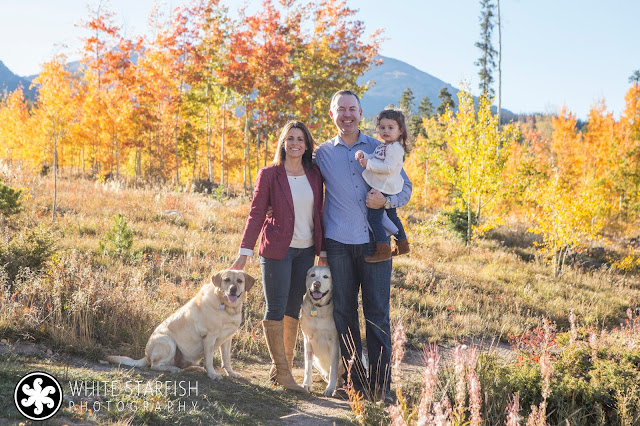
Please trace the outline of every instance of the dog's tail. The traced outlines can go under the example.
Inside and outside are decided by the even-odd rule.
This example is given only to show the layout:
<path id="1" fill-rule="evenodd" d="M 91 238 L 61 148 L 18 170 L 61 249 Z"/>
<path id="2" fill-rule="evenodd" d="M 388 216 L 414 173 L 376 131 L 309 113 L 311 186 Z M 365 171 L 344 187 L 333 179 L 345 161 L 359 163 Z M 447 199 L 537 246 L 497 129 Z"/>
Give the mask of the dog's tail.
<path id="1" fill-rule="evenodd" d="M 128 366 L 137 367 L 146 367 L 150 365 L 145 356 L 141 359 L 137 360 L 124 356 L 107 356 L 106 361 L 113 364 L 120 364 Z"/>

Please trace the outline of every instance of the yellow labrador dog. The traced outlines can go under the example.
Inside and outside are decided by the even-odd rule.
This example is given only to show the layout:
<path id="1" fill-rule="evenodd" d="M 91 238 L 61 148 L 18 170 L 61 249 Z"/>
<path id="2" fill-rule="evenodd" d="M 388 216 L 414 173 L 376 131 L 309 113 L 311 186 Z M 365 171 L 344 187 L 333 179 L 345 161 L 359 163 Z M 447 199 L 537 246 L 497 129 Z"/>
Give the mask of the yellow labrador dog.
<path id="1" fill-rule="evenodd" d="M 313 368 L 315 366 L 328 384 L 323 394 L 327 396 L 333 396 L 337 386 L 341 386 L 342 376 L 345 370 L 341 361 L 339 340 L 333 316 L 332 287 L 331 273 L 328 266 L 314 266 L 307 272 L 306 281 L 307 290 L 303 299 L 300 321 L 300 325 L 304 336 L 305 368 L 304 381 L 302 385 L 307 391 L 311 391 Z"/>
<path id="2" fill-rule="evenodd" d="M 176 373 L 185 368 L 198 366 L 203 358 L 207 375 L 215 381 L 223 378 L 213 369 L 213 352 L 219 348 L 222 360 L 222 367 L 230 377 L 242 377 L 231 368 L 230 357 L 231 339 L 240 326 L 242 315 L 242 305 L 246 297 L 246 293 L 255 284 L 255 279 L 242 271 L 224 270 L 213 275 L 210 283 L 205 284 L 192 299 L 161 323 L 151 335 L 146 346 L 144 358 L 137 360 L 122 356 L 109 356 L 105 359 L 111 363 L 137 367 L 149 366 L 152 370 Z"/>

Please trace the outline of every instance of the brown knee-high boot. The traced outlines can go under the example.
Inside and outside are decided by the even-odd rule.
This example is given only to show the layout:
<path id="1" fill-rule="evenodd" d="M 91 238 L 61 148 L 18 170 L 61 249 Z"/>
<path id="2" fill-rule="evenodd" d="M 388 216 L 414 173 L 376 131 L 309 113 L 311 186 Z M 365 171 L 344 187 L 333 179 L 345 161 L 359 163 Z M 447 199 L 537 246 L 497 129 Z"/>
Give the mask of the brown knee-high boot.
<path id="1" fill-rule="evenodd" d="M 286 356 L 284 344 L 284 321 L 280 321 L 262 320 L 263 328 L 269 352 L 272 360 L 275 365 L 275 381 L 286 389 L 304 392 L 306 390 L 297 384 L 294 379 L 289 368 Z"/>
<path id="2" fill-rule="evenodd" d="M 293 372 L 293 361 L 295 353 L 295 345 L 296 347 L 299 320 L 289 316 L 285 315 L 283 321 L 283 325 L 284 331 L 283 335 L 284 347 L 287 361 L 290 371 Z M 270 370 L 270 379 L 275 382 L 276 367 L 273 363 Z"/>
<path id="3" fill-rule="evenodd" d="M 292 371 L 293 367 L 293 361 L 295 353 L 295 345 L 296 347 L 299 320 L 289 316 L 285 315 L 283 320 L 284 330 L 284 345 L 286 357 L 288 364 L 290 370 Z"/>

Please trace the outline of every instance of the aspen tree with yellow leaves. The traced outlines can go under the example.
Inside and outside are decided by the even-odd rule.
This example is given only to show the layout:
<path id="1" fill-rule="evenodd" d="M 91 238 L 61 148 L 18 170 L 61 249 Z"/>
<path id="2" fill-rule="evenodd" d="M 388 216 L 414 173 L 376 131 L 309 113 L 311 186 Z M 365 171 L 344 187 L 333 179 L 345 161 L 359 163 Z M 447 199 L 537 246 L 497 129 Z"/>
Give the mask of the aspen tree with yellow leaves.
<path id="1" fill-rule="evenodd" d="M 555 278 L 562 274 L 567 256 L 573 251 L 578 250 L 588 242 L 596 240 L 605 222 L 609 209 L 605 169 L 607 162 L 607 150 L 602 141 L 607 139 L 610 143 L 611 122 L 601 104 L 596 104 L 592 109 L 590 116 L 592 120 L 586 138 L 576 130 L 577 121 L 575 115 L 562 108 L 557 116 L 552 119 L 552 140 L 548 142 L 547 150 L 538 150 L 536 160 L 539 165 L 538 172 L 527 189 L 524 198 L 529 204 L 529 214 L 534 223 L 528 231 L 542 235 L 542 243 L 538 245 L 541 254 L 550 259 Z"/>
<path id="2" fill-rule="evenodd" d="M 52 205 L 52 220 L 55 219 L 56 212 L 57 196 L 58 152 L 59 147 L 65 142 L 65 137 L 74 117 L 75 110 L 72 102 L 68 102 L 73 99 L 74 91 L 73 78 L 70 72 L 65 69 L 65 56 L 59 55 L 44 65 L 44 69 L 33 82 L 39 85 L 39 93 L 36 112 L 36 121 L 40 126 L 40 137 L 46 147 L 51 150 L 53 168 L 54 190 Z"/>
<path id="3" fill-rule="evenodd" d="M 0 152 L 0 157 L 7 159 L 10 163 L 14 160 L 25 158 L 26 154 L 24 150 L 31 138 L 31 130 L 30 115 L 27 103 L 21 87 L 8 95 L 4 102 L 0 102 L 0 123 L 4 123 L 0 128 L 0 140 L 4 142 Z"/>
<path id="4" fill-rule="evenodd" d="M 640 214 L 640 84 L 637 80 L 633 80 L 631 86 L 625 96 L 625 108 L 620 119 L 620 143 L 616 154 L 618 162 L 618 178 L 617 182 L 621 182 L 622 190 L 620 191 L 619 206 L 620 210 L 626 213 Z M 640 75 L 637 70 L 635 76 Z"/>
<path id="5" fill-rule="evenodd" d="M 552 266 L 555 277 L 559 277 L 563 271 L 567 255 L 573 250 L 589 241 L 595 240 L 604 223 L 604 217 L 598 214 L 597 209 L 601 195 L 590 182 L 577 190 L 563 182 L 559 175 L 555 174 L 547 181 L 541 183 L 529 192 L 528 197 L 535 205 L 532 218 L 535 224 L 528 231 L 541 234 L 543 238 L 542 244 L 537 244 L 541 253 L 551 258 Z"/>
<path id="6" fill-rule="evenodd" d="M 480 103 L 476 112 L 471 94 L 461 90 L 458 94 L 459 102 L 459 110 L 455 114 L 449 109 L 440 120 L 446 129 L 445 147 L 438 152 L 434 159 L 442 179 L 453 187 L 456 200 L 456 208 L 467 212 L 467 222 L 466 245 L 471 244 L 473 236 L 484 232 L 499 223 L 499 219 L 494 217 L 484 217 L 482 212 L 498 198 L 503 190 L 502 175 L 511 147 L 519 133 L 518 128 L 508 125 L 498 129 L 497 116 L 492 115 L 490 101 L 485 97 L 480 97 Z"/>

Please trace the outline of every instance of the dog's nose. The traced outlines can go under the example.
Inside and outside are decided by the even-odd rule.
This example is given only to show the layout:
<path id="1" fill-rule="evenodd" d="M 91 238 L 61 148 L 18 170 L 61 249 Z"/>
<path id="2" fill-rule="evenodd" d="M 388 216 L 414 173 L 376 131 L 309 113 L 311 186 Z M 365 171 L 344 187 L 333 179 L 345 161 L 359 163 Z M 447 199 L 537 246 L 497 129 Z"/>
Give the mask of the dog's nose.
<path id="1" fill-rule="evenodd" d="M 312 284 L 313 289 L 317 291 L 318 290 L 320 289 L 321 285 L 322 284 L 318 281 L 314 281 Z"/>
<path id="2" fill-rule="evenodd" d="M 229 287 L 229 292 L 231 295 L 235 295 L 237 292 L 237 287 L 234 285 L 233 285 Z"/>

